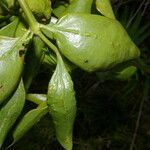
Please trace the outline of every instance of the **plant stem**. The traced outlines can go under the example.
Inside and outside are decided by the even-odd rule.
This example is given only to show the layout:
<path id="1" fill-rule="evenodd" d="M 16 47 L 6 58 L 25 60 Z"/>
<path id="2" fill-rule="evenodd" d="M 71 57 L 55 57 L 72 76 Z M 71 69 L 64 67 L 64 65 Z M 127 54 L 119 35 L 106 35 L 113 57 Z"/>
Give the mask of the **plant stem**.
<path id="1" fill-rule="evenodd" d="M 44 36 L 42 32 L 38 32 L 37 34 L 49 47 L 50 48 L 51 48 L 57 56 L 59 53 L 58 48 L 45 37 L 45 34 Z"/>
<path id="2" fill-rule="evenodd" d="M 27 21 L 30 27 L 34 34 L 35 34 L 41 38 L 41 41 L 42 39 L 44 43 L 45 42 L 49 47 L 50 48 L 53 50 L 56 55 L 58 59 L 62 57 L 61 56 L 58 49 L 53 43 L 49 41 L 41 31 L 40 29 L 40 25 L 36 20 L 30 9 L 26 3 L 25 0 L 18 0 L 18 1 L 26 16 L 27 17 Z"/>
<path id="3" fill-rule="evenodd" d="M 25 14 L 27 18 L 27 21 L 30 27 L 34 34 L 38 35 L 50 48 L 54 51 L 57 56 L 59 55 L 59 52 L 56 46 L 47 39 L 40 30 L 39 24 L 36 20 L 27 4 L 26 4 L 25 0 L 18 0 L 19 3 Z"/>
<path id="4" fill-rule="evenodd" d="M 140 125 L 141 115 L 142 117 L 142 111 L 144 104 L 144 102 L 148 99 L 149 91 L 149 79 L 148 76 L 145 82 L 145 85 L 143 93 L 144 96 L 140 104 L 139 111 L 136 123 L 135 129 L 132 140 L 129 150 L 133 150 L 135 143 L 137 135 L 138 130 Z"/>
<path id="5" fill-rule="evenodd" d="M 32 31 L 36 34 L 38 30 L 39 30 L 38 23 L 32 13 L 29 7 L 26 3 L 25 0 L 18 0 L 18 1 L 26 16 L 27 21 Z"/>

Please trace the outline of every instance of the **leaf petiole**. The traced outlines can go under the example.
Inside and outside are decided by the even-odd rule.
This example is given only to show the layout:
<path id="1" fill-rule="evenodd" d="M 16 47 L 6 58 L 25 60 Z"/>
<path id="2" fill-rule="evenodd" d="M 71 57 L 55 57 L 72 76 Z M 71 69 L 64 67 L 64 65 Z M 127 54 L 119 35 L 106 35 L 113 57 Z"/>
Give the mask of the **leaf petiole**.
<path id="1" fill-rule="evenodd" d="M 38 32 L 39 28 L 38 25 L 39 27 L 38 23 L 32 13 L 29 7 L 26 3 L 25 0 L 18 0 L 19 3 L 24 12 L 28 23 L 32 31 L 36 34 Z"/>
<path id="2" fill-rule="evenodd" d="M 46 94 L 27 94 L 26 97 L 27 100 L 32 102 L 38 105 L 40 105 L 46 102 L 47 101 L 47 97 Z"/>
<path id="3" fill-rule="evenodd" d="M 57 56 L 59 52 L 56 46 L 47 39 L 40 30 L 40 26 L 38 22 L 36 20 L 30 9 L 26 3 L 25 0 L 18 0 L 19 3 L 21 8 L 22 8 L 26 16 L 27 21 L 30 27 L 34 34 L 38 35 L 50 48 L 54 51 Z"/>

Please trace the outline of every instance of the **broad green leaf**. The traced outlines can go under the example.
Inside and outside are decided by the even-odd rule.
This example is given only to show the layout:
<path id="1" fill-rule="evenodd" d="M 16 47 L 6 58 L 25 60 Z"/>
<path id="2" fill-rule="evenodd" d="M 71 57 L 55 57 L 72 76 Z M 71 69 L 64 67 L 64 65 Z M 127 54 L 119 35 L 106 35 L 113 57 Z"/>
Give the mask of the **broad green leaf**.
<path id="1" fill-rule="evenodd" d="M 25 92 L 23 84 L 23 82 L 21 81 L 17 89 L 14 93 L 12 97 L 10 99 L 6 104 L 6 105 L 3 106 L 0 111 L 0 148 L 1 148 L 4 141 L 9 131 L 13 125 L 20 114 L 23 108 L 25 101 Z"/>
<path id="2" fill-rule="evenodd" d="M 30 86 L 32 82 L 32 81 L 37 74 L 38 72 L 43 59 L 44 59 L 44 54 L 43 50 L 45 46 L 44 42 L 38 37 L 36 36 L 33 37 L 32 45 L 32 49 L 29 49 L 27 52 L 26 56 L 27 56 L 25 69 L 24 70 L 24 74 L 23 78 L 25 86 L 26 91 Z"/>
<path id="3" fill-rule="evenodd" d="M 35 15 L 37 18 L 41 18 L 42 19 L 43 18 L 50 19 L 51 13 L 51 1 L 49 0 L 25 0 L 27 4 L 31 10 Z"/>
<path id="4" fill-rule="evenodd" d="M 11 38 L 0 36 L 0 104 L 10 96 L 13 92 L 17 86 L 20 80 L 23 68 L 24 62 L 24 55 L 26 48 L 25 49 L 26 44 L 28 44 L 32 36 L 30 32 L 28 31 L 23 37 L 19 38 Z"/>
<path id="5" fill-rule="evenodd" d="M 111 5 L 110 0 L 96 0 L 96 7 L 99 12 L 103 15 L 109 18 L 115 19 L 115 16 Z"/>
<path id="6" fill-rule="evenodd" d="M 5 36 L 11 37 L 15 37 L 15 33 L 18 25 L 19 23 L 19 19 L 17 18 L 15 19 L 14 20 L 14 21 L 0 29 L 0 35 Z"/>
<path id="7" fill-rule="evenodd" d="M 19 22 L 15 32 L 15 37 L 22 37 L 27 31 L 26 27 L 24 25 L 20 20 Z"/>
<path id="8" fill-rule="evenodd" d="M 14 143 L 19 140 L 22 136 L 24 136 L 26 132 L 30 130 L 36 123 L 40 121 L 41 118 L 48 113 L 48 109 L 47 105 L 43 104 L 40 104 L 37 108 L 32 110 L 25 114 L 25 115 L 19 123 L 14 131 L 13 136 L 14 140 L 13 144 Z"/>
<path id="9" fill-rule="evenodd" d="M 56 69 L 50 81 L 48 88 L 48 97 L 47 95 L 48 101 L 49 111 L 52 117 L 54 123 L 56 134 L 56 136 L 61 145 L 67 150 L 71 150 L 72 148 L 73 143 L 72 142 L 73 126 L 76 114 L 76 106 L 75 93 L 73 88 L 73 84 L 70 76 L 66 69 L 62 59 L 60 55 L 59 54 L 57 58 L 58 60 Z"/>
<path id="10" fill-rule="evenodd" d="M 91 13 L 91 8 L 93 0 L 73 0 L 67 8 L 63 14 L 64 15 L 68 13 Z"/>
<path id="11" fill-rule="evenodd" d="M 62 54 L 70 60 L 70 61 L 86 71 L 105 70 L 111 68 L 120 63 L 139 57 L 140 53 L 137 47 L 132 41 L 125 30 L 122 26 L 117 20 L 113 20 L 102 16 L 85 14 L 68 14 L 60 19 L 57 24 L 53 25 L 49 28 L 48 32 L 53 32 L 55 38 L 58 46 Z"/>

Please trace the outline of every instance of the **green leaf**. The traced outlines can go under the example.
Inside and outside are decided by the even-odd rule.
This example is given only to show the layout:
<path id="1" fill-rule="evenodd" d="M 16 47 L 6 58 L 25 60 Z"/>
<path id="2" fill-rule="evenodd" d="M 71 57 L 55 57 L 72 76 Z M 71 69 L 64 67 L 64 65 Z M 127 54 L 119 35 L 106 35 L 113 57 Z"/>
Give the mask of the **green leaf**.
<path id="1" fill-rule="evenodd" d="M 48 88 L 48 101 L 49 111 L 52 117 L 54 123 L 56 134 L 56 136 L 61 145 L 67 150 L 71 150 L 72 148 L 73 143 L 72 142 L 73 126 L 76 114 L 76 106 L 75 93 L 73 88 L 73 84 L 70 76 L 66 69 L 62 59 L 60 55 L 57 58 L 58 60 L 56 69 L 50 81 Z"/>
<path id="2" fill-rule="evenodd" d="M 68 5 L 69 4 L 63 1 L 56 1 L 56 2 L 52 11 L 53 11 L 53 14 L 58 18 L 60 18 L 65 11 Z"/>
<path id="3" fill-rule="evenodd" d="M 23 108 L 25 101 L 25 92 L 23 84 L 23 82 L 21 81 L 17 89 L 13 95 L 10 99 L 6 104 L 7 105 L 4 105 L 0 111 L 0 149 L 9 131 L 13 125 L 20 114 Z"/>
<path id="4" fill-rule="evenodd" d="M 124 81 L 129 79 L 136 73 L 137 69 L 135 66 L 130 66 L 125 68 L 119 72 L 116 72 L 114 77 L 112 78 L 119 80 Z"/>
<path id="5" fill-rule="evenodd" d="M 32 36 L 30 32 L 28 31 L 23 37 L 19 38 L 11 38 L 0 36 L 0 104 L 10 96 L 16 88 L 20 80 L 23 68 L 24 62 L 24 55 L 26 48 L 25 49 L 26 44 L 28 44 L 31 37 Z"/>
<path id="6" fill-rule="evenodd" d="M 99 12 L 105 16 L 112 19 L 115 19 L 115 16 L 113 10 L 111 6 L 110 0 L 96 0 L 96 7 Z"/>
<path id="7" fill-rule="evenodd" d="M 16 37 L 22 37 L 27 31 L 27 30 L 23 24 L 19 19 L 18 17 L 14 17 L 16 18 L 9 24 L 0 29 L 0 34 L 1 36 Z"/>
<path id="8" fill-rule="evenodd" d="M 45 106 L 45 102 L 44 104 L 40 104 L 37 108 L 32 110 L 25 114 L 25 115 L 19 123 L 16 128 L 13 134 L 14 142 L 12 143 L 14 143 L 20 139 L 24 134 L 25 136 L 25 133 L 31 129 L 37 122 L 39 122 L 42 117 L 47 113 L 48 113 L 48 108 L 46 104 Z"/>
<path id="9" fill-rule="evenodd" d="M 19 19 L 17 18 L 15 18 L 14 21 L 0 29 L 0 35 L 5 36 L 11 37 L 15 37 L 15 33 L 18 25 L 19 23 Z"/>
<path id="10" fill-rule="evenodd" d="M 22 37 L 27 31 L 27 30 L 24 24 L 19 20 L 19 22 L 15 32 L 15 37 Z"/>
<path id="11" fill-rule="evenodd" d="M 91 9 L 93 0 L 73 0 L 70 4 L 65 11 L 62 16 L 68 13 L 91 13 Z"/>
<path id="12" fill-rule="evenodd" d="M 102 16 L 85 14 L 68 14 L 60 19 L 55 25 L 48 27 L 47 32 L 53 32 L 55 38 L 58 46 L 62 54 L 70 60 L 70 61 L 86 71 L 105 70 L 115 66 L 117 64 L 133 59 L 137 58 L 140 54 L 139 50 L 129 37 L 127 33 L 122 26 L 117 20 L 113 20 Z"/>

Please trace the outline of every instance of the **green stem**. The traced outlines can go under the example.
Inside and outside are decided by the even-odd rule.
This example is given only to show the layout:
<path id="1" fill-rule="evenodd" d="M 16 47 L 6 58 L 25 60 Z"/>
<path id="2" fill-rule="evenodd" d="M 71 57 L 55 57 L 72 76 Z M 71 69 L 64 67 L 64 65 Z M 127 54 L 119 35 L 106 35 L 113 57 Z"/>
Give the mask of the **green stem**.
<path id="1" fill-rule="evenodd" d="M 149 92 L 149 80 L 150 82 L 149 77 L 147 77 L 144 85 L 143 96 L 143 98 L 140 104 L 139 111 L 136 123 L 135 129 L 132 140 L 130 147 L 130 150 L 133 150 L 134 149 L 134 145 L 137 137 L 137 133 L 139 128 L 141 119 L 143 107 L 146 100 L 147 101 L 148 100 Z"/>
<path id="2" fill-rule="evenodd" d="M 25 0 L 18 0 L 19 3 L 25 14 L 27 18 L 28 23 L 31 29 L 34 33 L 35 34 L 39 36 L 50 48 L 54 51 L 57 56 L 58 56 L 60 55 L 58 50 L 56 46 L 47 39 L 40 30 L 40 26 L 38 22 L 37 22 L 30 9 L 26 3 Z"/>
<path id="3" fill-rule="evenodd" d="M 32 13 L 29 7 L 26 3 L 25 0 L 18 0 L 19 3 L 25 14 L 29 25 L 33 32 L 36 34 L 38 31 L 39 30 L 38 23 Z"/>
<path id="4" fill-rule="evenodd" d="M 42 32 L 38 32 L 37 34 L 49 47 L 50 48 L 53 50 L 56 55 L 59 55 L 59 52 L 57 47 L 52 43 L 48 40 Z"/>

